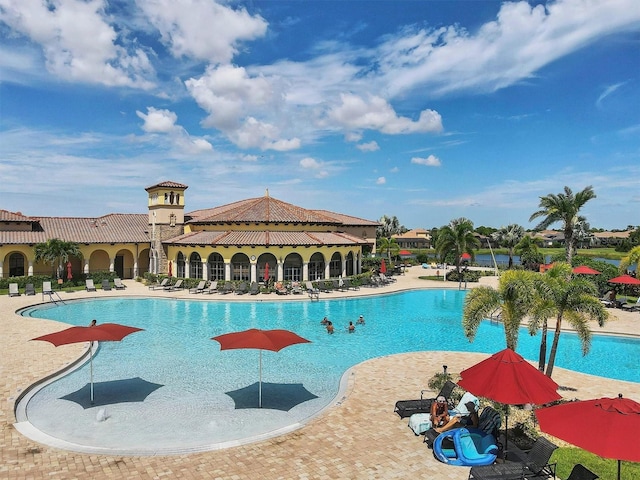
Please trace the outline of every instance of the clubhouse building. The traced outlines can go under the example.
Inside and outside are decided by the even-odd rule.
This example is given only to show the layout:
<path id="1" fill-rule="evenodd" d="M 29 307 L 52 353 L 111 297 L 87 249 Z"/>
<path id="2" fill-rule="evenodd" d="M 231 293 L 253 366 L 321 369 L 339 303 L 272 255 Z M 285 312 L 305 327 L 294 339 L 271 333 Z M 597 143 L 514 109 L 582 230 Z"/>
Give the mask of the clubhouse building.
<path id="1" fill-rule="evenodd" d="M 184 278 L 194 278 L 210 280 L 263 281 L 267 272 L 270 279 L 278 281 L 312 281 L 362 273 L 362 256 L 375 251 L 377 222 L 323 210 L 309 210 L 270 197 L 267 190 L 266 195 L 211 208 L 184 213 L 187 186 L 170 180 L 145 188 L 148 195 L 148 212 L 141 214 L 108 214 L 98 218 L 34 217 L 0 209 L 0 278 L 52 274 L 52 265 L 35 261 L 35 245 L 54 238 L 79 244 L 82 258 L 70 258 L 70 266 L 59 270 L 60 276 L 79 276 L 108 271 L 124 279 L 139 277 L 148 272 Z"/>

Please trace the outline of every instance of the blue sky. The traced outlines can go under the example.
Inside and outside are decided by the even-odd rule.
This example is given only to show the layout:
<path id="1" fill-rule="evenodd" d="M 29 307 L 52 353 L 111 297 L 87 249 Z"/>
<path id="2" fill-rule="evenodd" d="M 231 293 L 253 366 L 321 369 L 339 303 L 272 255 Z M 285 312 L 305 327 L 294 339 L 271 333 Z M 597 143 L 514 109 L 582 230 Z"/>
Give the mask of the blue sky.
<path id="1" fill-rule="evenodd" d="M 539 196 L 561 192 L 566 184 L 576 192 L 591 184 L 597 195 L 583 210 L 592 226 L 609 229 L 640 225 L 640 9 L 636 0 L 568 0 L 527 2 L 395 0 L 226 1 L 200 0 L 0 0 L 0 208 L 36 216 L 96 216 L 108 213 L 143 213 L 147 207 L 145 187 L 167 179 L 187 184 L 187 212 L 263 195 L 267 188 L 273 197 L 308 208 L 326 209 L 371 219 L 394 215 L 408 228 L 441 226 L 463 215 L 478 225 L 498 227 L 516 222 L 530 229 L 529 216 L 538 209 Z"/>

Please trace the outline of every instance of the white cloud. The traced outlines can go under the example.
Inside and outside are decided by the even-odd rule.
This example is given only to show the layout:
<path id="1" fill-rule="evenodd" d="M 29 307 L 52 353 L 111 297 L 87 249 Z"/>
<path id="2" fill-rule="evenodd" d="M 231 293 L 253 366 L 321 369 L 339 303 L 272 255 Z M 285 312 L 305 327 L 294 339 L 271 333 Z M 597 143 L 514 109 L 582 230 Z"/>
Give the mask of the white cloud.
<path id="1" fill-rule="evenodd" d="M 612 94 L 626 83 L 628 82 L 621 82 L 616 84 L 608 86 L 605 90 L 598 98 L 596 102 L 596 106 L 600 106 L 603 100 L 607 97 Z"/>
<path id="2" fill-rule="evenodd" d="M 399 168 L 397 167 L 392 167 L 394 168 L 390 169 L 390 172 L 393 173 L 397 173 L 399 172 Z"/>
<path id="3" fill-rule="evenodd" d="M 175 57 L 179 58 L 184 56 L 208 61 L 212 63 L 227 63 L 237 54 L 237 42 L 244 40 L 252 40 L 264 36 L 268 23 L 258 15 L 252 16 L 242 7 L 234 8 L 209 0 L 193 0 L 176 2 L 175 0 L 136 0 L 138 7 L 148 16 L 149 20 L 160 32 L 163 42 L 168 46 Z"/>
<path id="4" fill-rule="evenodd" d="M 362 133 L 358 132 L 347 132 L 345 136 L 345 140 L 348 142 L 356 142 L 360 141 L 363 137 Z"/>
<path id="5" fill-rule="evenodd" d="M 346 128 L 353 129 L 365 129 L 376 130 L 388 134 L 405 134 L 417 132 L 438 132 L 442 130 L 441 116 L 433 110 L 425 110 L 420 113 L 419 119 L 415 122 L 405 117 L 399 117 L 386 100 L 378 96 L 371 96 L 366 100 L 355 94 L 341 94 L 341 104 L 331 109 L 328 116 Z"/>
<path id="6" fill-rule="evenodd" d="M 376 141 L 371 141 L 371 142 L 360 144 L 356 146 L 358 149 L 364 152 L 371 152 L 379 150 L 380 148 Z"/>
<path id="7" fill-rule="evenodd" d="M 279 129 L 275 126 L 271 124 L 259 121 L 253 117 L 248 117 L 241 127 L 228 133 L 229 139 L 239 147 L 244 149 L 257 148 L 265 150 L 287 151 L 296 149 L 300 147 L 301 143 L 298 138 L 284 139 L 279 139 Z"/>
<path id="8" fill-rule="evenodd" d="M 177 113 L 164 109 L 156 109 L 153 107 L 147 107 L 147 114 L 136 110 L 136 115 L 145 121 L 141 128 L 146 132 L 152 134 L 167 134 L 173 145 L 181 151 L 187 153 L 195 155 L 212 151 L 214 147 L 206 139 L 191 136 L 183 127 L 177 124 Z"/>
<path id="9" fill-rule="evenodd" d="M 165 109 L 161 110 L 156 109 L 153 107 L 147 107 L 148 114 L 145 114 L 139 111 L 135 111 L 137 116 L 144 120 L 144 124 L 141 128 L 146 132 L 151 133 L 167 133 L 173 130 L 178 117 L 175 113 Z"/>
<path id="10" fill-rule="evenodd" d="M 428 166 L 433 167 L 437 167 L 441 166 L 441 162 L 440 159 L 433 155 L 429 155 L 427 158 L 415 157 L 411 158 L 411 163 L 415 164 Z"/>
<path id="11" fill-rule="evenodd" d="M 640 20 L 640 11 L 633 0 L 594 1 L 590 0 L 559 0 L 545 5 L 532 5 L 524 1 L 503 3 L 495 21 L 484 23 L 474 34 L 457 25 L 431 30 L 405 30 L 394 36 L 389 36 L 379 49 L 379 73 L 382 84 L 387 86 L 391 97 L 419 87 L 436 95 L 465 90 L 492 92 L 531 77 L 541 68 L 558 59 L 596 42 L 605 36 L 633 28 Z"/>
<path id="12" fill-rule="evenodd" d="M 154 70 L 145 51 L 117 33 L 115 28 L 107 22 L 109 18 L 105 12 L 105 2 L 98 0 L 58 0 L 54 2 L 44 2 L 40 0 L 1 0 L 0 21 L 4 22 L 16 32 L 28 38 L 42 48 L 46 67 L 49 72 L 65 80 L 104 84 L 108 86 L 133 87 L 147 89 L 153 88 Z"/>
<path id="13" fill-rule="evenodd" d="M 377 186 L 378 185 L 382 185 L 386 184 L 386 178 L 382 176 L 378 178 L 376 181 Z"/>
<path id="14" fill-rule="evenodd" d="M 313 158 L 309 157 L 304 157 L 306 158 L 301 159 L 299 163 L 303 168 L 310 169 L 317 169 L 321 168 L 321 166 L 319 162 Z"/>

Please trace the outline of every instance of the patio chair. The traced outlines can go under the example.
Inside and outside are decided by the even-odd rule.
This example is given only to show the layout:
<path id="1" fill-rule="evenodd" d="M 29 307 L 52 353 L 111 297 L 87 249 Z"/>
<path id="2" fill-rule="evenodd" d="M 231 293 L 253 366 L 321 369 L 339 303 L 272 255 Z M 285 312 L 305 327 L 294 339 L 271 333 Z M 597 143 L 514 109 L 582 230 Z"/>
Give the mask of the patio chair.
<path id="1" fill-rule="evenodd" d="M 104 291 L 111 291 L 112 288 L 108 279 L 103 279 L 101 283 L 101 286 Z"/>
<path id="2" fill-rule="evenodd" d="M 16 296 L 20 296 L 19 288 L 17 283 L 10 283 L 9 286 L 9 296 L 11 297 Z"/>
<path id="3" fill-rule="evenodd" d="M 260 289 L 258 283 L 256 282 L 252 282 L 249 289 L 249 294 L 252 295 L 256 295 L 260 293 Z"/>
<path id="4" fill-rule="evenodd" d="M 174 285 L 166 286 L 164 289 L 164 290 L 169 291 L 174 291 L 183 289 L 183 279 L 178 279 Z"/>
<path id="5" fill-rule="evenodd" d="M 425 392 L 429 392 L 431 390 L 422 390 L 420 393 L 420 400 L 402 400 L 396 402 L 394 410 L 401 418 L 409 417 L 414 414 L 419 413 L 430 413 L 431 404 L 433 403 L 438 396 L 444 396 L 447 400 L 451 408 L 452 401 L 451 400 L 451 395 L 456 386 L 453 382 L 447 381 L 436 396 L 432 398 L 424 398 L 423 396 Z"/>
<path id="6" fill-rule="evenodd" d="M 88 279 L 85 280 L 85 288 L 87 292 L 95 292 L 96 290 L 93 279 L 88 278 Z M 44 290 L 44 283 L 43 286 L 43 293 L 45 293 Z"/>
<path id="7" fill-rule="evenodd" d="M 291 288 L 291 293 L 296 294 L 302 294 L 303 292 L 299 282 L 293 282 Z"/>
<path id="8" fill-rule="evenodd" d="M 225 283 L 223 286 L 222 290 L 220 290 L 220 294 L 228 294 L 234 291 L 234 286 L 232 282 L 225 282 Z"/>
<path id="9" fill-rule="evenodd" d="M 116 290 L 122 290 L 126 288 L 126 285 L 123 284 L 121 279 L 117 277 L 115 278 L 114 279 L 114 286 Z"/>
<path id="10" fill-rule="evenodd" d="M 52 287 L 51 285 L 51 281 L 43 281 L 42 286 L 42 292 L 43 296 L 46 295 L 52 295 L 53 293 Z"/>
<path id="11" fill-rule="evenodd" d="M 241 295 L 246 293 L 248 292 L 248 288 L 246 282 L 240 282 L 240 283 L 236 289 L 235 292 L 237 295 Z"/>
<path id="12" fill-rule="evenodd" d="M 521 480 L 525 478 L 523 467 L 520 463 L 499 463 L 494 465 L 482 466 L 476 466 L 472 467 L 469 473 L 469 479 L 478 480 Z"/>
<path id="13" fill-rule="evenodd" d="M 217 280 L 214 280 L 214 281 L 210 283 L 209 287 L 204 289 L 202 292 L 204 294 L 210 294 L 217 293 L 217 290 L 218 284 Z"/>
<path id="14" fill-rule="evenodd" d="M 275 288 L 276 294 L 282 295 L 286 295 L 289 293 L 285 286 L 281 283 L 283 282 L 278 282 L 275 284 Z"/>
<path id="15" fill-rule="evenodd" d="M 538 437 L 529 451 L 525 453 L 517 450 L 509 451 L 508 456 L 514 455 L 518 457 L 516 463 L 522 464 L 525 478 L 555 478 L 556 474 L 556 463 L 548 463 L 553 452 L 559 447 L 543 437 Z"/>
<path id="16" fill-rule="evenodd" d="M 191 293 L 196 294 L 201 293 L 204 291 L 206 284 L 206 280 L 201 280 L 196 287 L 192 288 L 189 289 L 189 293 Z"/>
<path id="17" fill-rule="evenodd" d="M 25 295 L 34 295 L 36 294 L 35 289 L 33 283 L 27 283 L 25 287 Z"/>
<path id="18" fill-rule="evenodd" d="M 159 283 L 154 284 L 149 286 L 149 289 L 152 290 L 160 289 L 161 290 L 165 288 L 168 284 L 169 280 L 168 276 L 167 278 L 165 278 Z"/>
<path id="19" fill-rule="evenodd" d="M 581 464 L 576 464 L 573 468 L 567 480 L 595 480 L 600 477 L 585 467 Z"/>
<path id="20" fill-rule="evenodd" d="M 315 299 L 319 299 L 319 293 L 320 293 L 319 289 L 313 286 L 312 282 L 308 281 L 305 284 L 307 293 L 312 300 Z"/>
<path id="21" fill-rule="evenodd" d="M 344 282 L 344 286 L 346 289 L 347 290 L 359 290 L 359 287 L 353 284 L 351 280 L 352 279 L 347 278 L 342 282 Z"/>

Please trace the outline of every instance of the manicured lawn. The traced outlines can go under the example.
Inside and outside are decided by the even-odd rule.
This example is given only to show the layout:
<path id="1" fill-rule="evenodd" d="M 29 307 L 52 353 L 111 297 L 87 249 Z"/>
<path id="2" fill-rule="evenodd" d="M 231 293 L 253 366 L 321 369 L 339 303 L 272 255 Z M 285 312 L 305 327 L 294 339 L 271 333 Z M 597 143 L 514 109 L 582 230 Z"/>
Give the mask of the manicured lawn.
<path id="1" fill-rule="evenodd" d="M 612 248 L 594 248 L 590 249 L 579 249 L 577 253 L 578 255 L 590 257 L 604 258 L 616 260 L 621 259 L 628 254 L 625 252 L 617 252 Z M 540 248 L 539 251 L 543 256 L 560 254 L 564 255 L 566 249 L 562 248 Z M 501 254 L 508 255 L 508 249 L 497 248 L 492 250 L 494 254 Z M 491 253 L 489 249 L 480 249 L 475 253 L 480 254 L 489 254 Z"/>
<path id="2" fill-rule="evenodd" d="M 612 480 L 617 478 L 617 460 L 605 459 L 575 447 L 561 447 L 555 451 L 551 458 L 551 462 L 557 462 L 557 477 L 566 480 L 568 477 L 574 465 L 579 463 L 598 475 L 601 480 Z M 621 478 L 626 479 L 640 479 L 640 463 L 622 462 L 621 469 Z"/>

